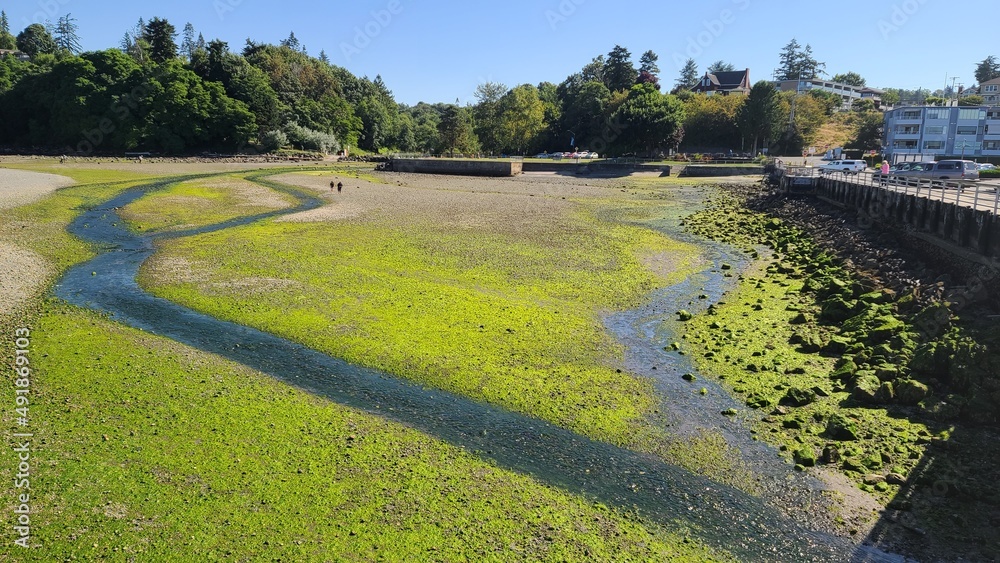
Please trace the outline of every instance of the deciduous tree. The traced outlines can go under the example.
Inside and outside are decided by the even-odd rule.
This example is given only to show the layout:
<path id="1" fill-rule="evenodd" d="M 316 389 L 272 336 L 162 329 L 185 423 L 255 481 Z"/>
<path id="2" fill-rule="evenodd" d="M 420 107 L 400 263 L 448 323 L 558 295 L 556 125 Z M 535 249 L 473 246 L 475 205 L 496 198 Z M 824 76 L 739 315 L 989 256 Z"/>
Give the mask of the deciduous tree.
<path id="1" fill-rule="evenodd" d="M 16 44 L 18 49 L 33 58 L 40 54 L 49 54 L 53 53 L 57 50 L 57 46 L 52 36 L 44 26 L 36 23 L 30 25 L 26 28 L 16 37 Z"/>

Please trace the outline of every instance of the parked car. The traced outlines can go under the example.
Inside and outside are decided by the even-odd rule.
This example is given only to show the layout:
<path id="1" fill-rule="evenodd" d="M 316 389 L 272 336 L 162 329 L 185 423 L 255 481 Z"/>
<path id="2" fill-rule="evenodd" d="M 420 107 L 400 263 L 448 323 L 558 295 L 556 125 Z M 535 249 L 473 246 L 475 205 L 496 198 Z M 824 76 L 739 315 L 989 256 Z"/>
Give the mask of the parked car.
<path id="1" fill-rule="evenodd" d="M 933 168 L 927 172 L 927 177 L 940 180 L 979 180 L 980 174 L 975 162 L 968 160 L 942 160 L 937 162 Z"/>
<path id="2" fill-rule="evenodd" d="M 534 158 L 539 159 L 547 159 L 551 157 L 552 156 L 545 152 L 534 155 Z"/>
<path id="3" fill-rule="evenodd" d="M 908 162 L 904 163 L 898 164 L 891 175 L 906 178 L 927 178 L 929 171 L 933 169 L 935 164 L 934 162 Z"/>
<path id="4" fill-rule="evenodd" d="M 820 166 L 817 169 L 822 173 L 831 173 L 840 172 L 844 173 L 857 174 L 866 170 L 868 166 L 866 162 L 862 160 L 835 160 Z"/>
<path id="5" fill-rule="evenodd" d="M 977 169 L 981 171 L 984 170 L 994 170 L 997 168 L 994 164 L 990 163 L 980 163 L 978 164 L 977 165 Z"/>

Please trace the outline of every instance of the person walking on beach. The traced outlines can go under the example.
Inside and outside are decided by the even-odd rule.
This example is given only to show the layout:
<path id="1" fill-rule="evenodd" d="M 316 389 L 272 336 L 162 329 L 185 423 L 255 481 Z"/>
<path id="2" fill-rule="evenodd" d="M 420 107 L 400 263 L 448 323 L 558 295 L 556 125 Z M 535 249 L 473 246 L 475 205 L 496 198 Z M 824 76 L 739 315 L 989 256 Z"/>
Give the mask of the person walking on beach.
<path id="1" fill-rule="evenodd" d="M 337 189 L 338 193 L 342 192 L 343 186 L 342 182 L 338 182 L 337 185 Z"/>
<path id="2" fill-rule="evenodd" d="M 332 192 L 335 186 L 334 182 L 332 180 L 330 183 L 330 188 L 331 192 Z"/>

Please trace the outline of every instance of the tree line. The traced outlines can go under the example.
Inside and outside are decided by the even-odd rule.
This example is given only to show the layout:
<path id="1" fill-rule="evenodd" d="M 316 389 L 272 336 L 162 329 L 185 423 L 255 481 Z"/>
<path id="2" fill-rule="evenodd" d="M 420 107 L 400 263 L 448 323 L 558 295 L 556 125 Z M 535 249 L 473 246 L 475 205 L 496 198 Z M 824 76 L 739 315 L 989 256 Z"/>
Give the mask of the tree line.
<path id="1" fill-rule="evenodd" d="M 415 153 L 500 155 L 581 149 L 602 153 L 653 155 L 679 149 L 730 149 L 754 153 L 766 146 L 789 152 L 799 151 L 840 106 L 839 98 L 817 92 L 805 95 L 777 91 L 769 81 L 757 82 L 748 96 L 709 96 L 690 92 L 700 77 L 695 62 L 690 59 L 669 93 L 662 90 L 657 53 L 646 50 L 635 64 L 629 50 L 617 45 L 562 81 L 508 86 L 491 82 L 478 85 L 473 104 L 398 104 L 382 79 L 359 78 L 330 62 L 324 53 L 311 57 L 293 33 L 275 45 L 248 40 L 238 53 L 221 40 L 207 41 L 188 23 L 180 33 L 165 19 L 142 20 L 125 32 L 117 48 L 81 53 L 75 20 L 66 14 L 54 25 L 33 24 L 14 37 L 4 14 L 0 11 L 0 48 L 15 47 L 30 56 L 27 62 L 8 56 L 0 60 L 0 141 L 1 145 L 82 154 L 140 151 L 186 154 L 202 151 L 272 151 L 289 148 L 330 153 L 348 146 L 374 152 L 391 150 Z M 826 66 L 793 39 L 779 55 L 782 76 L 813 76 Z M 707 72 L 732 71 L 732 64 L 716 60 Z M 864 82 L 861 77 L 849 72 L 844 79 Z"/>

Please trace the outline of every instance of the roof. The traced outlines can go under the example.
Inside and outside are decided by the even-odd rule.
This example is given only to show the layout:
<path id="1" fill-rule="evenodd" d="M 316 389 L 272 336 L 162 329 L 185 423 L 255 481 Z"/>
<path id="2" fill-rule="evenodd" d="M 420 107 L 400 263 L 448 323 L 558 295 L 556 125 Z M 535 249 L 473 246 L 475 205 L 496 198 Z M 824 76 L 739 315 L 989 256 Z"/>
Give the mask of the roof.
<path id="1" fill-rule="evenodd" d="M 713 79 L 713 84 L 717 84 L 723 88 L 737 88 L 743 85 L 743 83 L 748 74 L 749 69 L 741 71 L 721 72 L 707 75 Z"/>

